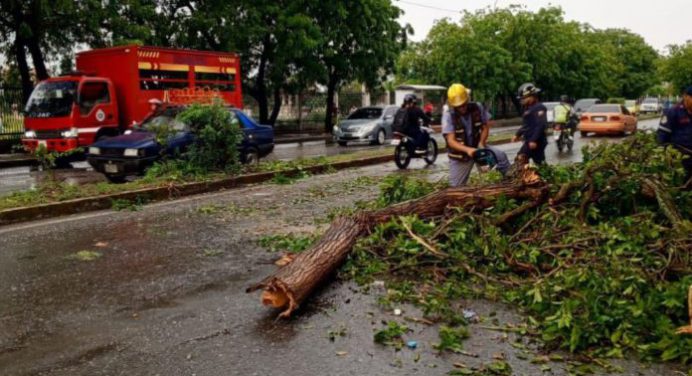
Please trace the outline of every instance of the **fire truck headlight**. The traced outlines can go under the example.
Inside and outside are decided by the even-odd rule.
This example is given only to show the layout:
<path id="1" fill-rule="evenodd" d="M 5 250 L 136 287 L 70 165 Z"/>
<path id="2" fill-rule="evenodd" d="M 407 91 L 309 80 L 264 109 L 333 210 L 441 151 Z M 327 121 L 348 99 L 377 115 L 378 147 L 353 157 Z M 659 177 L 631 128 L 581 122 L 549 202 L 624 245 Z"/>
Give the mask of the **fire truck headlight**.
<path id="1" fill-rule="evenodd" d="M 70 130 L 61 132 L 62 137 L 67 138 L 74 138 L 78 137 L 78 129 L 76 128 L 71 128 Z"/>
<path id="2" fill-rule="evenodd" d="M 101 153 L 100 148 L 96 147 L 89 147 L 88 152 L 93 155 L 100 155 Z"/>
<path id="3" fill-rule="evenodd" d="M 36 138 L 36 132 L 31 130 L 27 131 L 26 131 L 24 136 L 27 138 L 31 139 L 32 138 Z"/>
<path id="4" fill-rule="evenodd" d="M 124 156 L 129 157 L 137 157 L 139 154 L 139 149 L 129 148 L 124 150 Z"/>

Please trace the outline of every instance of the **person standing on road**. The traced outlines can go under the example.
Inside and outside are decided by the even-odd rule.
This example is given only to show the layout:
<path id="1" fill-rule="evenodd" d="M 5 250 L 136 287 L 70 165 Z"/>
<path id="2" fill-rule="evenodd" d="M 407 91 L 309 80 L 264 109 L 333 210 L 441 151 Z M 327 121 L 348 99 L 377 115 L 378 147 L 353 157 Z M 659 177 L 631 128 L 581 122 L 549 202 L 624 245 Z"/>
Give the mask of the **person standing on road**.
<path id="1" fill-rule="evenodd" d="M 545 162 L 545 149 L 548 143 L 546 134 L 547 120 L 547 108 L 540 102 L 538 94 L 542 91 L 532 83 L 524 83 L 519 87 L 517 98 L 521 103 L 524 112 L 522 116 L 523 120 L 523 124 L 512 139 L 512 142 L 516 142 L 523 138 L 524 143 L 518 153 L 516 160 L 518 163 L 525 164 L 531 159 L 536 164 L 541 164 Z"/>
<path id="2" fill-rule="evenodd" d="M 690 187 L 692 176 L 692 86 L 688 86 L 684 93 L 682 102 L 670 108 L 661 118 L 657 133 L 659 143 L 666 145 L 671 144 L 686 156 L 682 162 L 686 172 L 686 185 Z"/>
<path id="3" fill-rule="evenodd" d="M 477 148 L 484 148 L 492 150 L 497 160 L 497 168 L 504 175 L 510 166 L 507 156 L 502 150 L 486 145 L 489 134 L 489 125 L 488 114 L 479 103 L 469 101 L 468 90 L 461 84 L 452 84 L 448 90 L 448 102 L 449 110 L 445 111 L 442 118 L 442 130 L 447 146 L 450 166 L 449 179 L 450 186 L 455 187 L 466 185 L 475 162 L 473 158 Z"/>
<path id="4" fill-rule="evenodd" d="M 428 142 L 430 137 L 428 132 L 421 130 L 421 126 L 429 127 L 431 120 L 418 106 L 418 99 L 415 94 L 406 94 L 403 103 L 401 107 L 394 116 L 393 125 L 394 131 L 402 133 L 409 137 L 415 141 L 416 149 L 416 154 L 425 154 Z"/>

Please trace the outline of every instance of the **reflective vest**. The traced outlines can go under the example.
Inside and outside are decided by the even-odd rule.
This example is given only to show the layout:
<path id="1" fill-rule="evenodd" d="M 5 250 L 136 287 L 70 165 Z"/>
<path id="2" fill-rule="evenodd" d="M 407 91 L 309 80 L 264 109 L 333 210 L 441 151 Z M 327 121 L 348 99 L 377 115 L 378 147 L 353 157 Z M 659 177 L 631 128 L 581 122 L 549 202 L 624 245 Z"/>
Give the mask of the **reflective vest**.
<path id="1" fill-rule="evenodd" d="M 555 106 L 553 112 L 554 110 L 554 122 L 557 123 L 562 124 L 566 124 L 568 119 L 568 115 L 570 111 L 570 109 L 568 105 L 562 104 L 558 104 L 560 105 Z"/>
<path id="2" fill-rule="evenodd" d="M 481 131 L 484 124 L 480 107 L 474 102 L 469 102 L 467 109 L 467 113 L 464 117 L 471 120 L 472 136 L 472 141 L 470 145 L 467 141 L 466 136 L 466 130 L 461 116 L 455 111 L 450 109 L 452 122 L 455 129 L 455 133 L 454 137 L 456 141 L 468 146 L 477 148 L 480 140 Z M 462 161 L 468 161 L 472 159 L 467 154 L 448 148 L 449 150 L 448 156 L 451 158 Z"/>

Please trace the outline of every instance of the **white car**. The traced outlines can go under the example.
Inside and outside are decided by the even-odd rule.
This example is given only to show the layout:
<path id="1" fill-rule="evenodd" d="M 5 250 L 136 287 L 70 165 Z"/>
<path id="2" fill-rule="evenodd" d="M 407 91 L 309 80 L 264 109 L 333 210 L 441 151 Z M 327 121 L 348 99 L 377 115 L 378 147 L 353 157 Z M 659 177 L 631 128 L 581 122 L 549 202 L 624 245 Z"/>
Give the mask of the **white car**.
<path id="1" fill-rule="evenodd" d="M 662 109 L 662 107 L 660 101 L 656 98 L 646 98 L 641 103 L 639 108 L 639 112 L 643 114 L 646 113 L 660 113 Z"/>

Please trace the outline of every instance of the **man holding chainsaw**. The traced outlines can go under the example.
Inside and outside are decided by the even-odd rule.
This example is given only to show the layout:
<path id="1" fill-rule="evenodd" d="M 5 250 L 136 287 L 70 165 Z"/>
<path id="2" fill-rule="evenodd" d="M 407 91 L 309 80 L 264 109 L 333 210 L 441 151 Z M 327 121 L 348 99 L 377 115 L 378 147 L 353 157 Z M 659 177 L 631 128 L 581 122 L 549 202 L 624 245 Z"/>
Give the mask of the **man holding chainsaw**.
<path id="1" fill-rule="evenodd" d="M 442 131 L 447 145 L 450 164 L 450 171 L 449 182 L 452 187 L 462 186 L 466 184 L 474 165 L 479 161 L 479 168 L 483 164 L 492 168 L 494 163 L 501 173 L 505 174 L 509 168 L 510 164 L 505 153 L 500 150 L 486 145 L 489 134 L 489 125 L 487 113 L 479 103 L 469 101 L 468 90 L 461 84 L 452 84 L 448 90 L 448 102 L 449 110 L 445 111 L 442 118 Z M 482 157 L 488 158 L 483 158 L 485 162 L 475 160 Z"/>

